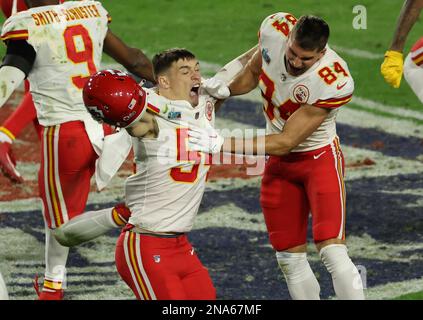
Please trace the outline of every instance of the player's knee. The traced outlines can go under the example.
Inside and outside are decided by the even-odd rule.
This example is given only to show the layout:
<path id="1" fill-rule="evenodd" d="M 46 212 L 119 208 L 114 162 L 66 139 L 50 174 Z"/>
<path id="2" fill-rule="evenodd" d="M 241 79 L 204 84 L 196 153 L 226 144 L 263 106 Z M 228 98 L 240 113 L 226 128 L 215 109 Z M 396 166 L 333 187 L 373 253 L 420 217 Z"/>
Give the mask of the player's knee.
<path id="1" fill-rule="evenodd" d="M 80 242 L 77 238 L 72 235 L 71 233 L 67 232 L 65 224 L 53 230 L 52 232 L 55 238 L 62 246 L 71 247 L 79 244 Z"/>
<path id="2" fill-rule="evenodd" d="M 330 244 L 325 246 L 320 250 L 319 254 L 322 261 L 327 269 L 331 274 L 335 272 L 342 272 L 347 270 L 351 268 L 352 262 L 349 257 L 347 247 L 343 244 Z"/>
<path id="3" fill-rule="evenodd" d="M 353 263 L 348 255 L 347 248 L 344 244 L 329 244 L 321 249 L 319 253 L 322 260 L 325 266 L 331 275 L 335 292 L 338 298 L 344 300 L 360 300 L 364 299 L 363 284 L 359 271 Z"/>
<path id="4" fill-rule="evenodd" d="M 307 258 L 307 253 L 303 252 L 295 253 L 285 251 L 280 252 L 276 252 L 276 256 L 278 264 L 285 277 L 288 282 L 293 283 L 298 283 L 304 281 L 305 277 L 309 278 L 309 264 Z"/>

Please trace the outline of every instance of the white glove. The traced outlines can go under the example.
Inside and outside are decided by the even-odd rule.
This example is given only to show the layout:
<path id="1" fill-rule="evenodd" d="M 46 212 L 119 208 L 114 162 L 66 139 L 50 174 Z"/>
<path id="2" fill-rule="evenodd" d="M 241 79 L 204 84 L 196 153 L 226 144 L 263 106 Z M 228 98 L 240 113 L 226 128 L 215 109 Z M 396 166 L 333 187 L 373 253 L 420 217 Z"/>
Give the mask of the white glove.
<path id="1" fill-rule="evenodd" d="M 214 77 L 211 78 L 206 80 L 202 82 L 202 88 L 210 95 L 216 98 L 221 100 L 226 99 L 230 96 L 230 92 L 229 88 L 225 82 Z"/>
<path id="2" fill-rule="evenodd" d="M 220 152 L 224 141 L 224 138 L 219 134 L 217 132 L 210 124 L 206 128 L 190 127 L 188 131 L 188 137 L 189 135 L 188 144 L 190 150 L 197 151 L 214 154 Z"/>

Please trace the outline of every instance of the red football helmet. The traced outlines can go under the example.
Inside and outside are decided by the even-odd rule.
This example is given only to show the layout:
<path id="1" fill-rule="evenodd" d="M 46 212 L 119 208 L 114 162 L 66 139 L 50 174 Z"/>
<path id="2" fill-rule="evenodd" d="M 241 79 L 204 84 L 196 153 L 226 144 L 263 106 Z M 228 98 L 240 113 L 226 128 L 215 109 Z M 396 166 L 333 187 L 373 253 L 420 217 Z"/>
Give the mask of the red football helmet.
<path id="1" fill-rule="evenodd" d="M 83 98 L 85 106 L 94 119 L 98 121 L 102 121 L 108 124 L 120 127 L 127 127 L 142 117 L 147 109 L 146 104 L 146 93 L 134 79 L 126 73 L 118 70 L 103 70 L 92 75 L 86 83 L 83 89 Z"/>

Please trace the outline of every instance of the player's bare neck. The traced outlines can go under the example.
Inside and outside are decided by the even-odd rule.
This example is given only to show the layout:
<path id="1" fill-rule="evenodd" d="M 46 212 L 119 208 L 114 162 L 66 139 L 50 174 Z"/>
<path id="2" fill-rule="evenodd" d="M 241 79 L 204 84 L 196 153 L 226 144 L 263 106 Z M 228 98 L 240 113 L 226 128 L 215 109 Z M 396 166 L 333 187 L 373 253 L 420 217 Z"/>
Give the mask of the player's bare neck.
<path id="1" fill-rule="evenodd" d="M 172 100 L 179 100 L 177 96 L 173 93 L 171 89 L 162 88 L 158 88 L 157 90 L 157 94 L 167 99 Z"/>

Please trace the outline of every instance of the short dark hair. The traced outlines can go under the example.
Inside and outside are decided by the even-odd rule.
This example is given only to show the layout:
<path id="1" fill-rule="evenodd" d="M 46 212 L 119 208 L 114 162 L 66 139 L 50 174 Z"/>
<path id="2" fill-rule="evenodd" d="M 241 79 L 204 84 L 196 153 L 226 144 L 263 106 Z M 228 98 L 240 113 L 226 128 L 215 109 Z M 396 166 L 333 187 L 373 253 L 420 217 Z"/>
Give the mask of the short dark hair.
<path id="1" fill-rule="evenodd" d="M 166 71 L 170 68 L 173 63 L 181 59 L 192 60 L 190 59 L 195 59 L 195 55 L 186 49 L 182 48 L 173 48 L 161 52 L 155 55 L 152 61 L 154 73 L 156 77 L 160 74 Z"/>
<path id="2" fill-rule="evenodd" d="M 316 50 L 320 51 L 324 49 L 328 41 L 329 36 L 330 32 L 328 24 L 322 19 L 318 17 L 310 15 L 302 16 L 296 23 L 291 33 L 295 38 L 295 40 L 302 49 L 309 50 Z"/>

